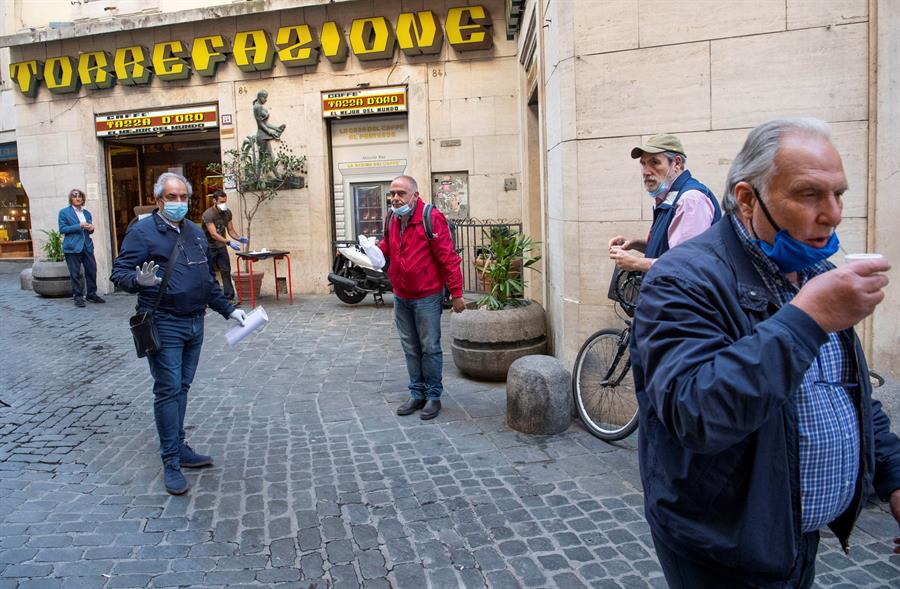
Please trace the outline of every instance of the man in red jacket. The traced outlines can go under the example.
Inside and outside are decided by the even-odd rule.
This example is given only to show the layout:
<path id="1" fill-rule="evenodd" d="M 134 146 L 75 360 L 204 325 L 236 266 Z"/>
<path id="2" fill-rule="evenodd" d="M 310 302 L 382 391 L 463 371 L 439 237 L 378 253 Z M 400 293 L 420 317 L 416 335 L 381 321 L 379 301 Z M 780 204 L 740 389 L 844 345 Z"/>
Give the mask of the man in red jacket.
<path id="1" fill-rule="evenodd" d="M 416 180 L 404 175 L 393 179 L 390 190 L 392 214 L 386 237 L 378 245 L 389 261 L 388 274 L 392 284 L 394 297 L 394 319 L 400 336 L 409 375 L 410 398 L 396 410 L 398 415 L 409 415 L 422 408 L 421 419 L 426 420 L 436 417 L 441 410 L 442 378 L 441 319 L 444 284 L 451 290 L 453 312 L 462 312 L 465 308 L 462 292 L 461 260 L 454 249 L 447 221 L 443 214 L 435 208 L 431 209 L 432 239 L 427 237 L 423 223 L 423 211 L 426 205 L 420 201 Z"/>

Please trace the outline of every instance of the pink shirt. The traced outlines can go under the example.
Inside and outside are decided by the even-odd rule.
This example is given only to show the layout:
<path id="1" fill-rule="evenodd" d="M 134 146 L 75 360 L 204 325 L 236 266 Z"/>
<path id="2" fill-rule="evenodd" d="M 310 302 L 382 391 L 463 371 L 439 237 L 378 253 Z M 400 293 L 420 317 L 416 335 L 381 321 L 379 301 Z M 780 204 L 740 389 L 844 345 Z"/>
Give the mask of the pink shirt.
<path id="1" fill-rule="evenodd" d="M 688 190 L 683 193 L 676 206 L 675 214 L 669 226 L 667 235 L 669 247 L 674 247 L 702 233 L 711 226 L 714 216 L 714 209 L 710 200 L 704 193 L 697 190 Z M 667 196 L 667 201 L 670 197 L 674 199 L 678 192 L 670 192 Z"/>

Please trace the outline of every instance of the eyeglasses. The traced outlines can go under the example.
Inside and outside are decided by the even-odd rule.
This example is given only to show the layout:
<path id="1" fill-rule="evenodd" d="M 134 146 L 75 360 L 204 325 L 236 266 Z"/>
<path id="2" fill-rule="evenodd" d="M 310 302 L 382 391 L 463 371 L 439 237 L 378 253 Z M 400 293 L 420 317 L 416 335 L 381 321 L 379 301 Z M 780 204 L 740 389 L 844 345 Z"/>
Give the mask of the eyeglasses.
<path id="1" fill-rule="evenodd" d="M 84 195 L 80 193 L 72 193 L 71 198 L 84 198 Z"/>

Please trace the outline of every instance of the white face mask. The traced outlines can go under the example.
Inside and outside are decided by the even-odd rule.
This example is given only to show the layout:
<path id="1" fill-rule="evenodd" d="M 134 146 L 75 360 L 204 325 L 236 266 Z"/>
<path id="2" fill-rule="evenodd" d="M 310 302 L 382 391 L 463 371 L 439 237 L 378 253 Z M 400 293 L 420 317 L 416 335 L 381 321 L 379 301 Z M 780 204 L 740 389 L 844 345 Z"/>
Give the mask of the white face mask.
<path id="1" fill-rule="evenodd" d="M 226 203 L 222 203 L 216 205 L 219 210 L 224 211 L 228 210 L 228 207 Z"/>

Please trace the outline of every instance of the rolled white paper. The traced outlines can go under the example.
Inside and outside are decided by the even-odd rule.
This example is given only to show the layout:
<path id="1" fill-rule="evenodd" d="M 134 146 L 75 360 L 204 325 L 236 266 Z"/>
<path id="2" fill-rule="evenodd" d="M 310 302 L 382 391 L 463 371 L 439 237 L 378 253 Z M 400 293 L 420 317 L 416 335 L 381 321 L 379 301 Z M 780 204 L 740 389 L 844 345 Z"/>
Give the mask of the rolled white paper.
<path id="1" fill-rule="evenodd" d="M 846 254 L 844 258 L 845 262 L 850 262 L 864 260 L 879 260 L 883 258 L 883 254 L 873 253 L 857 253 L 853 254 Z"/>
<path id="2" fill-rule="evenodd" d="M 263 307 L 259 306 L 247 315 L 244 326 L 238 325 L 228 330 L 225 335 L 227 342 L 229 346 L 234 346 L 254 331 L 268 323 L 268 317 Z"/>

